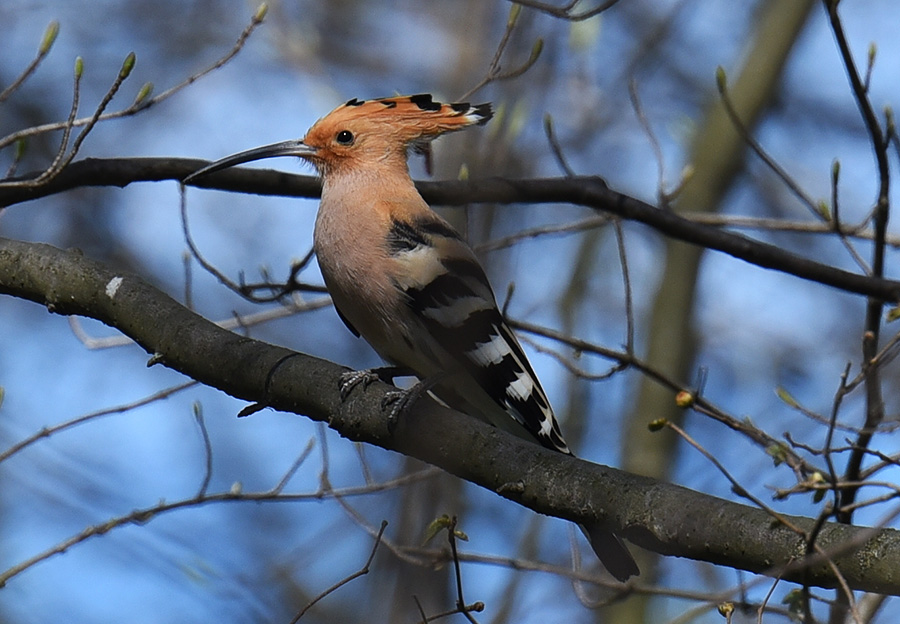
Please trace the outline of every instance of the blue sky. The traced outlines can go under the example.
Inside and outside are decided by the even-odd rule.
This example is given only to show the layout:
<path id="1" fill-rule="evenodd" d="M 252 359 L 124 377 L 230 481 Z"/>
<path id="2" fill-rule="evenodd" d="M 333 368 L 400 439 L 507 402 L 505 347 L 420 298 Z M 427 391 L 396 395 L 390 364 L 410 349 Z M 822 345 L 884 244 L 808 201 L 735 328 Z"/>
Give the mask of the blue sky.
<path id="1" fill-rule="evenodd" d="M 549 112 L 575 171 L 601 175 L 616 189 L 654 203 L 658 176 L 652 150 L 628 102 L 628 61 L 633 61 L 645 114 L 660 140 L 669 186 L 677 183 L 690 137 L 713 90 L 716 65 L 737 72 L 754 2 L 623 2 L 596 21 L 574 26 L 527 11 L 504 68 L 526 59 L 535 37 L 545 37 L 544 54 L 533 70 L 517 81 L 492 85 L 471 99 L 496 103 L 506 120 L 436 144 L 437 178 L 455 178 L 461 162 L 478 163 L 477 175 L 560 176 L 543 134 L 543 116 Z M 506 22 L 507 3 L 451 1 L 422 10 L 413 2 L 376 1 L 332 16 L 326 2 L 274 3 L 268 18 L 233 62 L 138 116 L 100 124 L 84 145 L 80 157 L 170 156 L 215 159 L 243 149 L 299 136 L 318 118 L 346 99 L 429 91 L 451 100 L 478 82 Z M 24 572 L 0 591 L 0 614 L 9 622 L 289 621 L 298 587 L 313 593 L 359 568 L 371 539 L 334 501 L 266 504 L 232 503 L 178 511 L 89 540 Z M 242 403 L 213 390 L 193 387 L 151 405 L 91 421 L 38 442 L 0 464 L 0 569 L 5 569 L 105 520 L 196 493 L 204 474 L 204 449 L 194 410 L 201 408 L 214 450 L 211 491 L 268 489 L 277 482 L 312 439 L 317 447 L 290 482 L 291 492 L 316 491 L 325 441 L 335 487 L 363 484 L 359 448 L 301 417 L 267 411 L 237 420 Z M 858 362 L 863 300 L 715 254 L 705 255 L 694 327 L 700 337 L 698 365 L 708 369 L 707 397 L 777 435 L 784 431 L 818 445 L 824 430 L 788 409 L 773 393 L 782 384 L 811 409 L 827 412 L 845 362 Z M 137 67 L 111 108 L 125 107 L 146 80 L 160 92 L 205 67 L 229 49 L 255 8 L 240 2 L 6 1 L 0 8 L 0 85 L 5 85 L 32 57 L 47 23 L 59 20 L 59 40 L 35 76 L 0 109 L 0 134 L 66 117 L 75 55 L 85 60 L 82 111 L 90 112 L 129 51 L 137 53 Z M 143 398 L 186 379 L 159 366 L 146 368 L 147 355 L 133 345 L 87 351 L 66 320 L 32 304 L 3 297 L 0 301 L 0 450 L 48 426 Z M 817 6 L 786 70 L 779 98 L 755 134 L 814 198 L 828 199 L 831 161 L 842 160 L 841 206 L 847 221 L 863 218 L 875 195 L 871 152 L 821 11 Z M 87 254 L 129 267 L 180 299 L 184 290 L 184 261 L 177 185 L 167 181 L 115 189 L 85 189 L 7 209 L 0 217 L 0 236 L 85 248 Z M 584 280 L 585 297 L 575 312 L 577 334 L 616 349 L 624 342 L 623 300 L 614 239 L 607 229 L 589 240 L 550 236 L 483 256 L 499 298 L 515 282 L 511 315 L 558 327 L 566 275 L 580 249 L 597 267 Z M 236 195 L 191 189 L 188 194 L 191 225 L 199 247 L 225 274 L 255 277 L 263 266 L 279 277 L 310 248 L 316 201 Z M 573 396 L 585 396 L 596 406 L 579 449 L 588 460 L 617 465 L 621 420 L 631 404 L 637 373 L 625 373 L 603 382 L 574 381 L 551 357 L 531 351 L 536 370 L 563 418 Z M 565 566 L 568 543 L 566 523 L 541 518 L 468 485 L 459 508 L 470 552 L 511 555 L 528 523 L 540 523 L 539 556 Z M 358 368 L 379 364 L 373 352 L 348 333 L 330 307 L 253 328 L 253 336 Z M 898 99 L 897 6 L 883 1 L 842 6 L 853 50 L 861 60 L 871 40 L 879 45 L 871 99 L 880 108 Z M 771 485 L 789 486 L 792 475 L 774 470 L 762 452 L 731 433 L 692 415 L 688 427 L 751 489 L 768 500 Z M 801 220 L 809 216 L 759 162 L 750 158 L 721 212 Z M 589 217 L 582 208 L 540 205 L 469 211 L 470 233 L 475 243 L 531 227 Z M 565 582 L 543 573 L 523 576 L 517 621 L 540 621 L 564 611 L 574 621 L 591 621 Z M 627 226 L 626 234 L 637 312 L 646 313 L 659 272 L 661 239 L 641 226 Z M 192 293 L 198 311 L 214 321 L 260 310 L 232 295 L 194 265 Z M 502 567 L 470 564 L 464 572 L 469 599 L 499 605 L 514 574 Z M 679 484 L 728 497 L 730 485 L 696 454 L 684 449 L 673 474 Z M 791 235 L 756 234 L 847 269 L 854 266 L 840 245 Z M 352 501 L 372 526 L 400 515 L 401 493 Z M 667 561 L 661 579 L 666 586 L 698 590 L 696 563 Z M 376 478 L 389 479 L 400 472 L 401 458 L 370 447 L 363 452 Z M 377 605 L 376 585 L 357 584 L 335 599 Z M 21 170 L 39 169 L 47 160 L 47 146 L 34 143 Z M 669 23 L 664 41 L 641 57 L 651 25 Z M 717 569 L 702 588 L 730 586 L 733 571 Z M 794 499 L 778 509 L 812 514 L 810 501 Z M 116 335 L 97 322 L 81 322 L 91 336 Z M 599 373 L 610 364 L 587 356 L 578 364 Z M 851 397 L 843 415 L 858 423 L 860 403 Z M 263 165 L 296 172 L 299 165 L 283 158 Z M 887 385 L 888 412 L 897 414 L 896 385 Z M 660 613 L 671 618 L 685 606 L 661 601 Z M 887 508 L 859 514 L 859 522 L 875 522 Z M 566 595 L 551 610 L 546 598 Z M 889 438 L 879 449 L 898 452 Z M 315 266 L 303 278 L 318 280 Z"/>

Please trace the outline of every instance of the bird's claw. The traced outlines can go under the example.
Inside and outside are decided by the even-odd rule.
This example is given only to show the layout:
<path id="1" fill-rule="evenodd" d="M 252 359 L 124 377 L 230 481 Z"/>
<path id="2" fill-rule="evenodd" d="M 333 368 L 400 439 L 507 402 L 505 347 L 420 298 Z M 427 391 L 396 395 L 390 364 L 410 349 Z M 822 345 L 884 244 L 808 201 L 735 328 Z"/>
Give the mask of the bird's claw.
<path id="1" fill-rule="evenodd" d="M 341 401 L 345 400 L 356 386 L 363 383 L 363 389 L 375 381 L 380 379 L 379 374 L 370 368 L 365 370 L 358 370 L 346 372 L 340 376 L 339 384 Z"/>
<path id="2" fill-rule="evenodd" d="M 444 375 L 440 374 L 420 382 L 406 390 L 393 390 L 385 393 L 381 402 L 382 411 L 389 409 L 387 424 L 389 431 L 393 432 L 402 414 L 414 404 L 422 395 L 430 390 Z M 386 381 L 385 376 L 390 380 L 407 372 L 405 369 L 394 367 L 385 367 L 362 370 L 348 371 L 340 376 L 340 399 L 345 400 L 356 386 L 363 384 L 363 388 L 378 380 Z"/>
<path id="3" fill-rule="evenodd" d="M 409 409 L 425 394 L 429 392 L 434 385 L 444 377 L 442 373 L 418 382 L 412 387 L 406 390 L 400 390 L 387 392 L 382 399 L 382 411 L 392 405 L 391 410 L 388 416 L 388 425 L 389 431 L 393 432 L 402 414 Z"/>
<path id="4" fill-rule="evenodd" d="M 411 396 L 416 387 L 411 388 L 413 389 L 389 391 L 383 397 L 381 403 L 382 411 L 386 410 L 390 405 L 391 409 L 387 419 L 387 424 L 389 432 L 393 433 L 399 420 L 400 415 L 418 398 L 418 392 L 415 396 Z"/>

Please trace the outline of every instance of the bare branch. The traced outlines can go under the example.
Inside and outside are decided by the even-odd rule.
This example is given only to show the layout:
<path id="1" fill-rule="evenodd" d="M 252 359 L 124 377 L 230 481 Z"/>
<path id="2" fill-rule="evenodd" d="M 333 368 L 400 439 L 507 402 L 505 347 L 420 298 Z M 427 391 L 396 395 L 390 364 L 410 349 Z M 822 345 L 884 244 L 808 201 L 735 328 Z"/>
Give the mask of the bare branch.
<path id="1" fill-rule="evenodd" d="M 382 399 L 392 387 L 379 382 L 355 389 L 345 401 L 340 398 L 339 383 L 345 367 L 233 334 L 199 317 L 134 275 L 117 273 L 75 252 L 62 251 L 46 245 L 0 239 L 0 293 L 37 301 L 55 313 L 92 316 L 128 334 L 159 362 L 234 396 L 323 421 L 349 439 L 366 442 L 421 459 L 541 513 L 550 514 L 576 522 L 597 522 L 616 530 L 635 543 L 664 554 L 686 556 L 762 573 L 771 569 L 772 563 L 789 561 L 804 545 L 793 530 L 771 525 L 771 517 L 763 511 L 555 453 L 422 399 L 391 429 Z M 829 556 L 802 561 L 785 572 L 784 578 L 826 587 L 845 582 L 854 589 L 900 594 L 894 571 L 900 567 L 900 531 L 862 528 L 826 523 L 817 542 Z M 72 544 L 113 528 L 107 524 L 93 527 L 71 540 Z M 802 531 L 810 530 L 812 519 L 782 516 Z M 115 277 L 121 279 L 113 296 L 101 294 Z M 117 521 L 116 526 L 147 519 L 139 513 Z M 20 564 L 0 578 L 0 583 L 24 569 Z M 234 493 L 220 495 L 221 500 L 232 500 Z M 695 509 L 705 509 L 700 523 Z M 62 552 L 71 542 L 64 543 L 54 552 Z M 39 270 L 51 263 L 53 271 Z M 504 487 L 519 482 L 521 487 Z"/>
<path id="2" fill-rule="evenodd" d="M 57 37 L 59 30 L 59 22 L 54 20 L 50 22 L 44 33 L 43 37 L 36 56 L 22 72 L 10 85 L 0 92 L 0 103 L 2 103 L 10 97 L 36 70 L 42 61 L 49 53 Z"/>
<path id="3" fill-rule="evenodd" d="M 428 203 L 439 205 L 462 205 L 475 202 L 514 203 L 568 203 L 584 206 L 645 224 L 672 238 L 726 253 L 760 267 L 773 269 L 840 289 L 888 302 L 900 302 L 900 282 L 857 274 L 808 259 L 774 245 L 697 223 L 671 211 L 666 211 L 608 188 L 602 179 L 590 176 L 580 177 L 509 180 L 500 178 L 460 181 L 418 182 L 416 186 Z M 37 192 L 33 189 L 16 189 L 0 190 L 0 207 L 75 187 L 99 184 L 123 185 L 140 180 L 181 179 L 207 163 L 192 159 L 133 159 L 124 161 L 88 159 L 66 168 L 56 181 Z M 315 178 L 255 169 L 242 169 L 238 167 L 206 176 L 197 186 L 261 194 L 310 197 L 320 197 L 321 187 Z"/>
<path id="4" fill-rule="evenodd" d="M 860 75 L 849 47 L 838 12 L 839 0 L 823 0 L 829 20 L 850 84 L 851 90 L 869 134 L 876 159 L 879 183 L 878 193 L 873 215 L 875 238 L 873 249 L 872 274 L 876 278 L 884 275 L 884 267 L 887 227 L 889 216 L 890 171 L 888 160 L 889 143 L 883 131 L 869 99 L 866 85 Z M 884 406 L 881 385 L 881 376 L 877 369 L 872 369 L 871 374 L 866 376 L 866 406 L 865 427 L 857 440 L 858 450 L 849 458 L 844 477 L 847 481 L 855 481 L 858 477 L 864 450 L 868 447 L 875 429 L 884 418 Z M 884 300 L 870 297 L 867 305 L 865 327 L 862 344 L 864 361 L 868 362 L 877 354 Z M 841 507 L 852 505 L 857 491 L 851 489 L 843 492 Z M 839 519 L 850 522 L 850 514 L 840 514 Z M 870 55 L 870 66 L 874 58 Z"/>

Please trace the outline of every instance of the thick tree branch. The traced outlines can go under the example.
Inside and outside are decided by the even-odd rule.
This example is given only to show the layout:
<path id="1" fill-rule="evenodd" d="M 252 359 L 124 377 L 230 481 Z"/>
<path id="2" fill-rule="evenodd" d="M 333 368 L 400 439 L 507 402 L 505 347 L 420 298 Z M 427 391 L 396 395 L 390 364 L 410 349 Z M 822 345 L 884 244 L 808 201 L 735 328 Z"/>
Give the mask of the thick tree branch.
<path id="1" fill-rule="evenodd" d="M 805 540 L 761 510 L 561 455 L 493 429 L 471 418 L 423 401 L 401 419 L 394 431 L 389 430 L 380 401 L 390 386 L 378 383 L 356 391 L 343 403 L 338 392 L 339 378 L 345 367 L 231 333 L 197 315 L 134 275 L 116 272 L 73 251 L 63 251 L 47 245 L 0 239 L 0 293 L 38 302 L 54 313 L 83 315 L 103 321 L 131 337 L 160 363 L 231 395 L 324 421 L 341 435 L 421 459 L 541 513 L 578 521 L 598 521 L 620 531 L 635 543 L 663 554 L 688 557 L 757 572 L 773 573 L 789 561 L 802 561 Z M 900 595 L 900 531 L 826 524 L 816 541 L 829 553 L 849 541 L 860 548 L 838 550 L 834 559 L 851 588 Z M 830 587 L 837 582 L 828 565 L 811 561 L 808 571 L 795 564 L 785 571 L 781 578 Z M 815 525 L 813 519 L 784 516 L 789 523 L 807 532 Z"/>
<path id="2" fill-rule="evenodd" d="M 731 255 L 761 267 L 775 270 L 886 302 L 900 302 L 900 282 L 857 274 L 807 259 L 782 248 L 715 227 L 694 222 L 668 210 L 664 210 L 609 189 L 600 177 L 570 177 L 560 178 L 512 180 L 497 178 L 462 181 L 418 182 L 417 187 L 430 204 L 455 205 L 477 202 L 512 203 L 570 203 L 608 212 L 626 219 L 643 223 L 670 237 Z M 87 159 L 74 163 L 61 172 L 51 183 L 36 189 L 4 188 L 0 183 L 0 207 L 7 206 L 64 191 L 76 187 L 99 185 L 123 186 L 138 181 L 178 180 L 209 163 L 193 159 L 136 158 L 132 159 Z M 320 185 L 315 178 L 267 170 L 235 168 L 216 173 L 197 181 L 197 186 L 231 191 L 269 195 L 316 197 L 320 196 Z"/>

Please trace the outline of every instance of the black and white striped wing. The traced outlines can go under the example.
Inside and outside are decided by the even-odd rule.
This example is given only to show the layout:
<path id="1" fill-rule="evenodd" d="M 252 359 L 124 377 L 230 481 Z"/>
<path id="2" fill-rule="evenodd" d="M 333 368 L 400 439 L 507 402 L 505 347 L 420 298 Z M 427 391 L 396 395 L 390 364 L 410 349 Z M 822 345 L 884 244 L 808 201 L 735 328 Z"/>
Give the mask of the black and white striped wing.
<path id="1" fill-rule="evenodd" d="M 492 401 L 523 427 L 545 447 L 569 454 L 569 450 L 563 438 L 549 402 L 519 343 L 499 312 L 492 290 L 481 266 L 468 246 L 450 226 L 436 217 L 412 223 L 395 223 L 391 236 L 391 253 L 406 260 L 415 259 L 424 269 L 420 279 L 398 285 L 404 292 L 409 306 L 433 341 L 457 364 L 461 374 L 468 375 Z M 454 408 L 465 409 L 447 392 L 441 393 L 441 385 L 436 388 L 437 395 Z M 454 382 L 452 374 L 445 385 L 453 388 Z"/>

